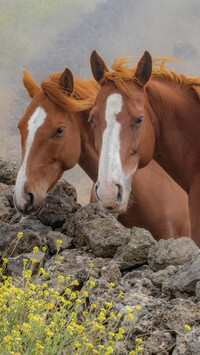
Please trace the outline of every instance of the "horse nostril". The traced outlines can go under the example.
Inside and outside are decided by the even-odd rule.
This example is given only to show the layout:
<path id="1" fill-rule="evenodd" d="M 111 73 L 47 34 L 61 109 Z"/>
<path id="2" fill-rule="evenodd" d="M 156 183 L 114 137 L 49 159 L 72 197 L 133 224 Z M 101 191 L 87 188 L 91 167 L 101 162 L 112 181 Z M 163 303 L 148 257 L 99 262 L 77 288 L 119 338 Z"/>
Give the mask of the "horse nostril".
<path id="1" fill-rule="evenodd" d="M 118 189 L 117 198 L 116 200 L 118 204 L 119 203 L 122 201 L 122 196 L 121 191 L 120 193 L 121 188 L 119 184 L 116 185 Z"/>
<path id="2" fill-rule="evenodd" d="M 28 193 L 27 194 L 27 198 L 28 196 L 27 200 L 26 209 L 27 211 L 31 210 L 34 204 L 34 199 L 35 201 L 34 194 L 30 192 Z"/>
<path id="3" fill-rule="evenodd" d="M 106 207 L 107 210 L 113 210 L 113 207 Z"/>
<path id="4" fill-rule="evenodd" d="M 95 188 L 95 194 L 98 201 L 100 201 L 100 199 L 97 192 L 98 188 L 98 185 L 96 183 Z"/>

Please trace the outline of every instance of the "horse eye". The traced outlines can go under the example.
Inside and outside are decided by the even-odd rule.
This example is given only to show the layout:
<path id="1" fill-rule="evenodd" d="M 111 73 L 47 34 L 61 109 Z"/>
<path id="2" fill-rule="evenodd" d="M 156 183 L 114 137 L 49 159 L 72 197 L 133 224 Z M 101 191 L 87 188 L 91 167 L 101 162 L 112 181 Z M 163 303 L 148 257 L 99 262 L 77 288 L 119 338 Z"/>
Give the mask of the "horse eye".
<path id="1" fill-rule="evenodd" d="M 95 121 L 93 116 L 91 115 L 90 114 L 89 121 L 92 125 L 94 128 L 95 124 Z"/>
<path id="2" fill-rule="evenodd" d="M 131 127 L 133 128 L 131 129 L 133 129 L 140 126 L 142 124 L 143 120 L 143 116 L 141 116 L 137 118 L 134 122 Z"/>
<path id="3" fill-rule="evenodd" d="M 59 127 L 56 131 L 54 135 L 55 137 L 59 137 L 62 136 L 62 135 L 64 132 L 65 127 L 63 126 L 64 127 Z"/>

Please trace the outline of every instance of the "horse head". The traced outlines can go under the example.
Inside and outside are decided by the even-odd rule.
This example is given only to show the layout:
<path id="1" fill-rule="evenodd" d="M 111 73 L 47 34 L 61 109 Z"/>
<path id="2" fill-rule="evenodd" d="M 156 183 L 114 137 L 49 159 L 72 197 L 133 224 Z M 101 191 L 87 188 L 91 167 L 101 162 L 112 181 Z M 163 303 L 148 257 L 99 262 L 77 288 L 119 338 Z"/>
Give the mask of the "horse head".
<path id="1" fill-rule="evenodd" d="M 123 66 L 116 67 L 114 71 L 109 72 L 106 65 L 101 57 L 93 50 L 90 60 L 92 72 L 95 79 L 101 86 L 100 90 L 97 96 L 95 104 L 90 114 L 90 121 L 94 129 L 97 149 L 100 154 L 98 177 L 95 189 L 97 198 L 101 201 L 103 207 L 112 212 L 117 213 L 121 213 L 126 210 L 131 189 L 131 185 L 132 177 L 138 168 L 142 168 L 147 165 L 152 158 L 154 150 L 154 133 L 150 119 L 145 99 L 145 95 L 146 85 L 150 79 L 152 68 L 152 59 L 149 53 L 146 51 L 140 60 L 134 72 Z"/>

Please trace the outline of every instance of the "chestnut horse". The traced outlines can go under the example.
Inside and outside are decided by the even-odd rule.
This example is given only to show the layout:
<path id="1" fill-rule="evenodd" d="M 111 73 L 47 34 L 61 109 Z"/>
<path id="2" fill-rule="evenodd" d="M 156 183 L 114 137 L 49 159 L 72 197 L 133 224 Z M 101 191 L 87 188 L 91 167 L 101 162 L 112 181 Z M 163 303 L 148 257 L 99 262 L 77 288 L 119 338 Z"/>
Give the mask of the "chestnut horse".
<path id="1" fill-rule="evenodd" d="M 22 157 L 16 183 L 14 199 L 17 209 L 24 214 L 34 214 L 39 212 L 43 205 L 46 194 L 56 183 L 64 171 L 72 168 L 77 162 L 95 183 L 98 173 L 98 153 L 95 146 L 94 131 L 89 121 L 89 112 L 93 105 L 100 86 L 93 80 L 85 81 L 74 77 L 67 67 L 64 72 L 52 74 L 38 86 L 27 72 L 24 72 L 23 82 L 32 100 L 25 113 L 19 122 L 19 127 L 21 135 Z M 182 236 L 190 234 L 190 226 L 187 195 L 164 171 L 156 162 L 152 161 L 146 168 L 139 171 L 130 182 L 132 193 L 129 199 L 129 207 L 127 211 L 122 210 L 123 214 L 119 216 L 119 220 L 127 227 L 138 226 L 148 229 L 156 239 Z"/>
<path id="2" fill-rule="evenodd" d="M 164 65 L 167 59 L 163 59 L 159 69 L 152 68 L 152 59 L 150 54 L 146 51 L 134 69 L 127 68 L 127 60 L 123 58 L 115 60 L 112 66 L 113 71 L 109 71 L 102 58 L 94 51 L 91 56 L 91 66 L 94 77 L 102 85 L 98 94 L 95 105 L 91 112 L 90 120 L 95 129 L 97 147 L 101 148 L 101 154 L 99 164 L 98 182 L 96 186 L 96 194 L 105 206 L 109 203 L 111 207 L 117 209 L 126 202 L 130 187 L 129 181 L 137 169 L 144 167 L 154 158 L 163 168 L 185 191 L 189 197 L 189 206 L 191 225 L 191 237 L 200 247 L 200 204 L 199 200 L 200 186 L 200 78 L 192 78 L 167 70 Z"/>

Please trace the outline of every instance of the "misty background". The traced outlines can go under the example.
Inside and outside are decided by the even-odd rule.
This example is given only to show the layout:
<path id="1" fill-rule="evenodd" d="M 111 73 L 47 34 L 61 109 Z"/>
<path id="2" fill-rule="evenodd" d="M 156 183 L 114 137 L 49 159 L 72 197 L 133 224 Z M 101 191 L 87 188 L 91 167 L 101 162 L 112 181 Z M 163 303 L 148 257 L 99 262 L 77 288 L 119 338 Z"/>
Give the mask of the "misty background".
<path id="1" fill-rule="evenodd" d="M 182 61 L 182 63 L 172 67 L 177 71 L 193 76 L 200 76 L 200 0 L 79 0 L 0 0 L 0 157 L 20 162 L 20 137 L 17 127 L 18 122 L 30 102 L 22 83 L 22 70 L 26 69 L 38 84 L 47 76 L 53 72 L 62 71 L 67 66 L 72 70 L 74 75 L 87 79 L 92 78 L 89 62 L 90 53 L 95 49 L 104 59 L 109 68 L 116 56 L 132 55 L 133 59 L 138 60 L 146 49 L 155 57 L 162 56 L 173 57 Z M 80 202 L 88 202 L 91 183 L 80 168 L 76 167 L 64 175 L 77 188 Z"/>

